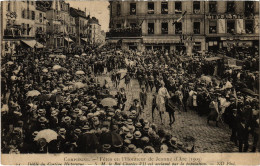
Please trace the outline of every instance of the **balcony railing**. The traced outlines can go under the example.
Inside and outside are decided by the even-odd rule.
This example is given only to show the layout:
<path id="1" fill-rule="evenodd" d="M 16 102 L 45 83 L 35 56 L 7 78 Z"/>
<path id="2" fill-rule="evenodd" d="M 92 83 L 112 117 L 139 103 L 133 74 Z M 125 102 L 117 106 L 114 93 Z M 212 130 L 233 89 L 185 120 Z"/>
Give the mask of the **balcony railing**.
<path id="1" fill-rule="evenodd" d="M 12 28 L 8 29 L 4 29 L 4 37 L 7 38 L 17 38 L 21 37 L 21 30 L 16 28 Z"/>
<path id="2" fill-rule="evenodd" d="M 107 37 L 137 37 L 142 36 L 142 32 L 141 28 L 136 27 L 134 28 L 121 28 L 111 29 L 109 33 L 108 31 L 106 34 Z"/>

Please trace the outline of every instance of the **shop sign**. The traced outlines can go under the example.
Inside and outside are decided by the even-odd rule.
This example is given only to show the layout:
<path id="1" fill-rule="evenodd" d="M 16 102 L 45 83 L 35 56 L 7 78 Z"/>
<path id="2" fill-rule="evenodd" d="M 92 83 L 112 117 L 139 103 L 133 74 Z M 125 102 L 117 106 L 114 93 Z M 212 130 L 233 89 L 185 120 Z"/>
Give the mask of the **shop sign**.
<path id="1" fill-rule="evenodd" d="M 256 17 L 254 16 L 249 16 L 247 17 L 242 14 L 208 14 L 205 16 L 209 19 L 253 19 Z"/>

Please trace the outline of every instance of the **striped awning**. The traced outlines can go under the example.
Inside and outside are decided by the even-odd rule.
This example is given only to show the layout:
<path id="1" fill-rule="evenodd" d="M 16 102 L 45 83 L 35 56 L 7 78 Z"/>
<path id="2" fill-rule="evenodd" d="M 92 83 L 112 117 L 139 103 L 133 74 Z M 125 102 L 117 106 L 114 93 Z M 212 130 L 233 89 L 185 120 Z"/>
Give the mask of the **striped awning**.
<path id="1" fill-rule="evenodd" d="M 163 39 L 159 39 L 155 38 L 151 39 L 145 39 L 144 37 L 143 42 L 144 43 L 149 43 L 158 44 L 173 43 L 179 43 L 180 40 L 176 39 L 169 39 L 171 38 Z"/>
<path id="2" fill-rule="evenodd" d="M 88 38 L 81 38 L 83 41 L 88 42 Z"/>
<path id="3" fill-rule="evenodd" d="M 27 45 L 32 48 L 36 47 L 37 48 L 42 48 L 45 46 L 35 40 L 20 40 Z"/>
<path id="4" fill-rule="evenodd" d="M 63 38 L 68 42 L 75 42 L 73 40 L 67 37 Z"/>

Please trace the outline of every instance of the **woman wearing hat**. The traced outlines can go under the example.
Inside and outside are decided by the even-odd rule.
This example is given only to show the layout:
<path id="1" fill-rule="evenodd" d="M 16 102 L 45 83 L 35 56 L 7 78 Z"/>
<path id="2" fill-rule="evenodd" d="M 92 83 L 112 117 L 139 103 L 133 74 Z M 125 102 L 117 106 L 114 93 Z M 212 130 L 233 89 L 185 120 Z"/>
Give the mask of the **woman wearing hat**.
<path id="1" fill-rule="evenodd" d="M 215 121 L 216 121 L 216 125 L 218 128 L 218 120 L 219 108 L 219 104 L 217 98 L 218 97 L 214 97 L 210 104 L 209 109 L 210 107 L 210 112 L 207 119 L 207 121 L 208 125 L 210 120 Z"/>

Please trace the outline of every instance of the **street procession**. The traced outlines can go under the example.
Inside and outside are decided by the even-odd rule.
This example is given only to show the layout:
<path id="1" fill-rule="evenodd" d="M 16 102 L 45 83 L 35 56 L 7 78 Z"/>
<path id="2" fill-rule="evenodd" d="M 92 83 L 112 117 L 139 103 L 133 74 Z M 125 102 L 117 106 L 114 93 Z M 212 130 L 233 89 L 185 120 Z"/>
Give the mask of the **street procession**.
<path id="1" fill-rule="evenodd" d="M 259 19 L 259 13 L 255 13 L 259 8 L 254 1 L 243 2 L 234 1 L 220 2 L 190 1 L 184 2 L 178 1 L 137 1 L 110 1 L 105 8 L 109 16 L 108 30 L 104 33 L 102 20 L 98 14 L 91 17 L 87 10 L 68 1 L 7 1 L 2 3 L 5 8 L 1 19 L 4 24 L 1 55 L 1 152 L 8 154 L 85 153 L 193 153 L 260 152 L 259 129 L 259 28 L 254 21 Z M 240 2 L 245 4 L 242 18 L 232 19 L 221 17 L 218 21 L 210 18 L 212 9 L 221 14 L 219 6 L 224 5 L 229 13 L 236 12 Z M 194 12 L 201 18 L 201 25 L 195 30 L 197 25 L 196 18 L 190 18 Z M 24 21 L 31 18 L 30 22 L 18 26 L 24 16 Z M 148 15 L 141 18 L 136 17 L 143 12 Z M 40 38 L 36 31 L 42 31 Z M 249 26 L 250 19 L 254 24 Z M 215 36 L 210 32 L 217 31 Z M 238 27 L 242 21 L 243 27 Z M 195 33 L 190 36 L 189 31 Z"/>

